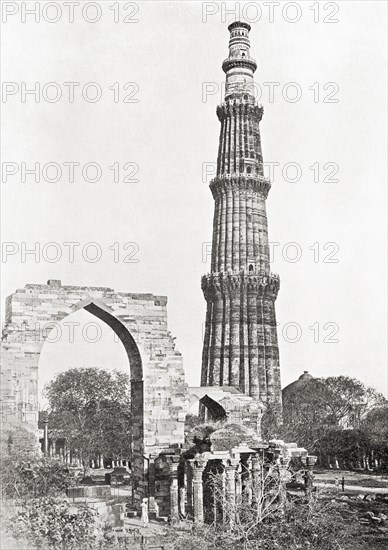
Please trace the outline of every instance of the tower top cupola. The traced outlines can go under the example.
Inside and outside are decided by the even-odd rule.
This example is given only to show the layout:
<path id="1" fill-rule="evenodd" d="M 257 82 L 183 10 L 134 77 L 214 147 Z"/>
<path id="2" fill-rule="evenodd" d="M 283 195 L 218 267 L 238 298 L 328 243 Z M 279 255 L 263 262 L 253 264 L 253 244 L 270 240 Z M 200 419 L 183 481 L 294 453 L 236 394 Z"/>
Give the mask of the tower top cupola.
<path id="1" fill-rule="evenodd" d="M 246 22 L 235 21 L 229 25 L 228 29 L 230 33 L 229 48 L 229 57 L 223 61 L 222 70 L 226 73 L 226 79 L 225 100 L 232 98 L 242 98 L 247 95 L 254 98 L 254 86 L 253 75 L 257 68 L 257 63 L 250 55 L 250 48 L 249 33 L 251 26 Z"/>

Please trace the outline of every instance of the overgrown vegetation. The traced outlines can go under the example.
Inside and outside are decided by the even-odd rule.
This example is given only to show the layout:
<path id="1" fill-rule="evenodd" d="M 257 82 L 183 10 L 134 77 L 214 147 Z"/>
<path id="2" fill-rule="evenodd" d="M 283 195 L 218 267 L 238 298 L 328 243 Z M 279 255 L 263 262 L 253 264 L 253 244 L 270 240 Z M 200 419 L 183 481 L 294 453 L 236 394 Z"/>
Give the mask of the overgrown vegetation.
<path id="1" fill-rule="evenodd" d="M 278 509 L 263 521 L 256 521 L 253 525 L 246 503 L 240 504 L 240 522 L 232 524 L 204 525 L 187 524 L 176 529 L 170 538 L 173 550 L 178 550 L 182 548 L 186 550 L 221 550 L 342 550 L 346 549 L 354 550 L 358 547 L 355 538 L 357 534 L 357 528 L 344 522 L 340 513 L 339 504 L 322 502 L 314 497 L 311 501 L 288 502 L 282 511 Z M 351 538 L 353 546 L 347 546 Z"/>
<path id="2" fill-rule="evenodd" d="M 294 441 L 307 448 L 309 452 L 318 456 L 320 465 L 327 467 L 332 466 L 347 469 L 367 468 L 388 471 L 388 401 L 372 388 L 367 387 L 357 379 L 343 376 L 318 379 L 308 379 L 301 383 L 297 383 L 284 392 L 283 401 L 283 424 L 279 423 L 275 413 L 269 408 L 263 417 L 262 428 L 264 438 L 279 437 L 287 441 Z"/>
<path id="3" fill-rule="evenodd" d="M 73 477 L 66 465 L 56 460 L 42 457 L 38 451 L 38 443 L 35 435 L 20 424 L 3 424 L 1 432 L 0 457 L 1 463 L 0 475 L 1 495 L 3 499 L 25 499 L 34 497 L 63 494 L 73 481 Z"/>
<path id="4" fill-rule="evenodd" d="M 208 524 L 198 524 L 184 521 L 173 527 L 161 529 L 159 539 L 155 543 L 169 550 L 320 550 L 361 550 L 367 546 L 371 550 L 381 546 L 373 546 L 372 539 L 364 539 L 357 519 L 350 513 L 344 517 L 344 502 L 322 498 L 316 493 L 303 497 L 287 498 L 285 490 L 287 475 L 281 465 L 270 463 L 260 470 L 260 481 L 251 485 L 243 475 L 241 491 L 235 497 L 229 492 L 222 473 L 216 469 L 205 491 Z M 72 474 L 64 463 L 38 455 L 36 437 L 21 426 L 7 426 L 1 437 L 1 473 L 2 495 L 7 508 L 6 528 L 16 541 L 14 548 L 30 548 L 34 550 L 139 550 L 143 547 L 139 533 L 129 533 L 118 539 L 111 529 L 99 522 L 95 511 L 87 506 L 75 508 L 66 500 L 65 491 L 73 482 Z M 263 423 L 264 435 L 296 441 L 319 455 L 322 463 L 326 460 L 353 467 L 388 464 L 388 408 L 384 399 L 353 379 L 338 377 L 322 388 L 323 381 L 307 381 L 285 406 L 285 423 L 279 423 L 277 411 L 268 410 Z M 52 425 L 63 434 L 68 433 L 71 449 L 82 454 L 85 463 L 96 454 L 105 452 L 112 447 L 115 453 L 127 452 L 124 441 L 130 425 L 128 381 L 120 376 L 106 376 L 96 369 L 91 369 L 91 378 L 85 381 L 79 373 L 58 377 L 48 388 Z M 202 422 L 193 415 L 186 423 L 186 440 L 192 444 L 192 454 L 209 451 L 214 443 L 230 448 L 242 440 L 249 442 L 248 431 L 240 426 L 226 422 Z M 71 411 L 71 415 L 60 415 L 67 410 Z M 121 425 L 118 416 L 124 414 Z"/>
<path id="5" fill-rule="evenodd" d="M 117 371 L 111 372 L 96 368 L 75 368 L 59 374 L 55 378 L 51 383 L 46 386 L 44 391 L 49 403 L 49 431 L 66 440 L 67 447 L 72 455 L 79 457 L 86 468 L 89 466 L 89 461 L 102 455 L 108 458 L 129 458 L 131 450 L 130 380 L 128 374 Z"/>
<path id="6" fill-rule="evenodd" d="M 8 519 L 7 526 L 15 539 L 36 549 L 69 550 L 94 550 L 100 533 L 95 524 L 95 511 L 86 506 L 72 512 L 67 502 L 60 497 L 45 497 L 43 498 L 26 500 L 23 506 L 18 509 L 16 513 Z"/>
<path id="7" fill-rule="evenodd" d="M 74 479 L 68 468 L 64 464 L 49 458 L 37 458 L 30 460 L 21 460 L 17 463 L 3 462 L 1 472 L 2 498 L 10 498 L 25 499 L 34 497 L 52 495 L 57 495 L 65 492 L 68 487 L 73 483 Z"/>

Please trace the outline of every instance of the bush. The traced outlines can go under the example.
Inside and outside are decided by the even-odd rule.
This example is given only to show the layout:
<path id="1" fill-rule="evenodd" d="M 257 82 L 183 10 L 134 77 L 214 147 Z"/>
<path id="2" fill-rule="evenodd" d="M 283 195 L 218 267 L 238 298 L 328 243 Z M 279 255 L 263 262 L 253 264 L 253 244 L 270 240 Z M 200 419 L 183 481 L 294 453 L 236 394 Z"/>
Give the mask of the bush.
<path id="1" fill-rule="evenodd" d="M 28 460 L 25 459 L 15 463 L 12 459 L 8 458 L 4 459 L 2 463 L 1 477 L 2 493 L 3 498 L 28 498 L 41 496 L 56 495 L 64 493 L 73 482 L 73 477 L 66 465 L 50 458 L 35 458 Z"/>
<path id="2" fill-rule="evenodd" d="M 283 515 L 279 513 L 259 523 L 253 529 L 251 524 L 246 526 L 245 533 L 243 525 L 239 524 L 238 529 L 234 529 L 233 525 L 202 525 L 192 524 L 191 528 L 187 527 L 174 531 L 170 540 L 173 550 L 178 550 L 182 548 L 186 550 L 221 550 L 340 550 L 346 548 L 353 548 L 352 543 L 354 534 L 353 529 L 346 524 L 340 515 L 338 506 L 334 503 L 322 503 L 315 498 L 308 501 L 288 502 Z M 345 546 L 348 541 L 350 546 Z"/>
<path id="3" fill-rule="evenodd" d="M 64 549 L 69 550 L 94 550 L 100 534 L 95 525 L 95 511 L 85 506 L 73 514 L 66 501 L 57 497 L 46 497 L 27 500 L 21 508 L 7 521 L 7 528 L 16 540 L 27 542 L 32 548 L 60 550 Z"/>

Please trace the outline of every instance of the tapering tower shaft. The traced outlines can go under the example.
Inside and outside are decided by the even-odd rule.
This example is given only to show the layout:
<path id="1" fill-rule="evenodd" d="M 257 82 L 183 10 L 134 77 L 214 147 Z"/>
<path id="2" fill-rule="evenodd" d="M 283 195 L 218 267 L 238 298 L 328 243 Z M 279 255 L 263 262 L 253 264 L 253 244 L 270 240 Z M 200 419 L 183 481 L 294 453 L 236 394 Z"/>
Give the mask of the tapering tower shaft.
<path id="1" fill-rule="evenodd" d="M 202 287 L 207 303 L 207 310 L 202 363 L 201 385 L 232 386 L 266 404 L 281 406 L 281 393 L 278 346 L 275 311 L 275 302 L 279 288 L 279 278 L 270 273 L 266 204 L 270 183 L 264 176 L 262 151 L 259 125 L 263 114 L 263 108 L 255 102 L 253 76 L 257 66 L 255 60 L 251 58 L 249 38 L 250 24 L 235 21 L 228 28 L 230 32 L 229 55 L 222 66 L 226 76 L 225 101 L 217 109 L 217 115 L 221 124 L 217 162 L 217 175 L 209 184 L 215 203 L 213 227 L 211 273 L 202 278 Z"/>

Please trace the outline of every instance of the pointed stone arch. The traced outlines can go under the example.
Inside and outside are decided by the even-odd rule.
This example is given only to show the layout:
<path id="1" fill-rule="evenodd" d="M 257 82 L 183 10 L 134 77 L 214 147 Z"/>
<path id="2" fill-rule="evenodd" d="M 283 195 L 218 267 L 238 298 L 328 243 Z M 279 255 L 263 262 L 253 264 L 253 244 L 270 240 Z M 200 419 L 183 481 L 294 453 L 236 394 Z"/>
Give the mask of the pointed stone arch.
<path id="1" fill-rule="evenodd" d="M 132 467 L 135 503 L 139 506 L 142 498 L 147 495 L 146 477 L 149 457 L 171 446 L 178 446 L 184 443 L 184 421 L 188 399 L 181 354 L 175 350 L 175 343 L 167 325 L 167 297 L 150 294 L 119 292 L 107 287 L 62 286 L 60 280 L 50 280 L 45 284 L 28 284 L 23 288 L 17 290 L 7 298 L 5 320 L 1 345 L 2 349 L 2 382 L 1 403 L 3 411 L 16 422 L 26 422 L 37 431 L 38 411 L 38 382 L 39 360 L 43 345 L 54 326 L 79 309 L 84 309 L 108 325 L 116 334 L 123 344 L 128 358 L 131 382 L 132 414 Z"/>
<path id="2" fill-rule="evenodd" d="M 223 421 L 227 420 L 227 413 L 223 406 L 219 402 L 212 398 L 207 394 L 200 399 L 199 404 L 207 410 L 207 419 L 215 422 L 219 421 Z"/>
<path id="3" fill-rule="evenodd" d="M 71 307 L 67 307 L 57 313 L 55 323 L 61 322 L 69 316 L 78 311 L 83 309 L 109 326 L 115 333 L 122 343 L 126 352 L 130 376 L 131 406 L 131 417 L 132 421 L 131 432 L 132 436 L 131 441 L 131 457 L 133 481 L 133 490 L 135 494 L 138 486 L 144 476 L 144 461 L 143 457 L 144 451 L 144 384 L 142 359 L 139 348 L 132 334 L 119 318 L 115 315 L 115 311 L 97 298 L 88 297 L 75 303 Z M 44 340 L 49 336 L 50 330 L 47 329 Z M 41 351 L 44 344 L 43 340 L 41 347 Z M 48 329 L 51 329 L 48 322 Z"/>
<path id="4" fill-rule="evenodd" d="M 143 380 L 143 369 L 141 355 L 138 347 L 132 334 L 119 318 L 115 315 L 115 311 L 101 301 L 95 298 L 87 298 L 73 305 L 70 313 L 64 313 L 63 318 L 70 314 L 84 308 L 85 310 L 105 323 L 114 331 L 122 343 L 128 356 L 130 371 L 130 376 L 131 382 Z"/>

